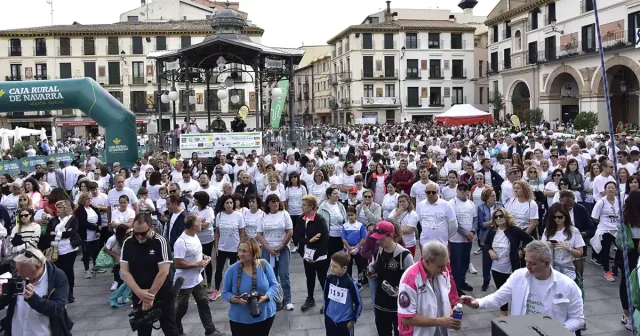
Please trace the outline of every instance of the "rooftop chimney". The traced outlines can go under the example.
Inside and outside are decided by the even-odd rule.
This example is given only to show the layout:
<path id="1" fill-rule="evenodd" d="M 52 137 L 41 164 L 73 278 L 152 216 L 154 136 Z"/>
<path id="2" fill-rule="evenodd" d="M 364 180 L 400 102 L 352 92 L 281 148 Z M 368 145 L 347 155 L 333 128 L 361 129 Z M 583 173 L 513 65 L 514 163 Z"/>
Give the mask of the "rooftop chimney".
<path id="1" fill-rule="evenodd" d="M 141 0 L 141 6 L 145 6 L 146 4 L 146 0 Z"/>
<path id="2" fill-rule="evenodd" d="M 392 2 L 389 0 L 386 1 L 387 6 L 387 10 L 386 11 L 387 15 L 391 14 L 390 3 Z"/>
<path id="3" fill-rule="evenodd" d="M 450 22 L 454 22 L 456 21 L 455 16 L 456 15 L 449 15 L 449 20 Z"/>

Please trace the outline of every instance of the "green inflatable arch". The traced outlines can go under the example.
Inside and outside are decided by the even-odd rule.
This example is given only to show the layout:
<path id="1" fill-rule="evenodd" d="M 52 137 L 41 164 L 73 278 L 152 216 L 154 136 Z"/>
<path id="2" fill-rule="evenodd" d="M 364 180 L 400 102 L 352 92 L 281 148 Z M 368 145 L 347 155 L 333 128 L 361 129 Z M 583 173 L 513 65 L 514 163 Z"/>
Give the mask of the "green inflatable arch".
<path id="1" fill-rule="evenodd" d="M 91 78 L 78 78 L 74 79 L 0 82 L 0 112 L 15 112 L 72 109 L 79 109 L 105 129 L 105 163 L 121 162 L 124 166 L 130 166 L 138 159 L 136 122 L 135 115 L 124 106 Z"/>

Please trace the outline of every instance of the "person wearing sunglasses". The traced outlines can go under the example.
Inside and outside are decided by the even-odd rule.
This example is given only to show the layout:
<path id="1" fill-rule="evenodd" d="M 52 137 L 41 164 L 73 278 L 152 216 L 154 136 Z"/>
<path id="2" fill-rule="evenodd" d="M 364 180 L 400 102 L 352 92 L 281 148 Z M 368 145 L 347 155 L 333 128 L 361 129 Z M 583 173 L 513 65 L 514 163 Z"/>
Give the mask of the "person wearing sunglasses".
<path id="1" fill-rule="evenodd" d="M 18 253 L 29 248 L 37 248 L 41 232 L 40 225 L 34 222 L 33 219 L 34 212 L 30 209 L 18 211 L 18 221 L 17 225 L 13 227 L 10 237 L 10 253 L 13 254 Z M 2 231 L 5 231 L 4 234 L 6 236 L 6 230 L 4 227 L 0 227 L 0 236 L 2 236 Z"/>
<path id="2" fill-rule="evenodd" d="M 566 177 L 562 177 L 559 183 L 559 190 L 554 196 L 552 202 L 552 204 L 556 203 L 560 201 L 560 192 L 564 190 L 568 190 L 571 191 L 570 186 L 570 180 Z"/>
<path id="3" fill-rule="evenodd" d="M 548 197 L 547 198 L 547 203 L 549 207 L 553 204 L 553 199 L 556 194 L 560 189 L 560 183 L 563 177 L 564 177 L 564 173 L 562 169 L 558 168 L 553 171 L 551 175 L 552 180 L 545 185 L 544 196 Z"/>
<path id="4" fill-rule="evenodd" d="M 458 225 L 456 215 L 453 208 L 449 202 L 438 197 L 438 185 L 434 183 L 430 183 L 425 187 L 427 198 L 421 202 L 417 204 L 416 210 L 420 223 L 421 228 L 420 239 L 420 244 L 423 245 L 431 240 L 437 240 L 444 244 L 448 245 L 449 240 L 456 232 Z"/>
<path id="5" fill-rule="evenodd" d="M 23 283 L 24 291 L 14 296 L 9 293 L 2 293 L 1 287 L 2 300 L 0 300 L 0 309 L 8 308 L 3 327 L 7 334 L 18 335 L 72 335 L 69 327 L 73 325 L 66 311 L 67 299 L 69 291 L 69 284 L 63 271 L 47 261 L 42 252 L 35 248 L 31 247 L 24 250 L 14 258 L 16 266 L 17 276 L 28 281 Z"/>
<path id="6" fill-rule="evenodd" d="M 120 263 L 120 272 L 123 280 L 132 292 L 132 300 L 134 309 L 140 309 L 144 311 L 152 309 L 161 309 L 163 317 L 159 320 L 162 331 L 165 335 L 179 335 L 175 319 L 175 299 L 172 293 L 173 276 L 170 271 L 171 259 L 169 245 L 164 237 L 153 230 L 151 215 L 142 213 L 135 216 L 133 228 L 134 236 L 130 239 L 126 239 L 122 247 Z M 137 332 L 141 336 L 150 336 L 153 330 L 152 325 L 140 326 Z"/>

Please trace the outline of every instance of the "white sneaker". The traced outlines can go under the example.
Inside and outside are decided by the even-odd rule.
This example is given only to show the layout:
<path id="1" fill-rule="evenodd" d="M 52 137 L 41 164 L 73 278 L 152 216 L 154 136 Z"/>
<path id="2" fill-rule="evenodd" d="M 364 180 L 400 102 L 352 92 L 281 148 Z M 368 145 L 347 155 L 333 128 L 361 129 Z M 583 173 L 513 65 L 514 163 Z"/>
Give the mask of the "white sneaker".
<path id="1" fill-rule="evenodd" d="M 114 281 L 111 286 L 110 289 L 111 291 L 115 291 L 118 287 L 118 282 L 116 281 Z"/>
<path id="2" fill-rule="evenodd" d="M 294 309 L 294 305 L 292 303 L 288 303 L 285 307 L 286 310 L 289 311 L 293 311 Z"/>
<path id="3" fill-rule="evenodd" d="M 469 273 L 473 274 L 477 274 L 478 272 L 475 268 L 473 264 L 469 264 L 469 268 L 468 269 Z"/>
<path id="4" fill-rule="evenodd" d="M 295 244 L 291 250 L 291 253 L 296 253 L 298 250 L 298 248 Z"/>
<path id="5" fill-rule="evenodd" d="M 84 279 L 85 277 L 85 279 L 89 279 L 92 278 L 92 272 L 90 270 L 86 270 L 88 271 L 85 271 Z"/>
<path id="6" fill-rule="evenodd" d="M 482 253 L 482 249 L 478 248 L 480 249 L 478 249 L 472 253 L 475 255 L 480 255 Z"/>
<path id="7" fill-rule="evenodd" d="M 627 324 L 629 323 L 629 318 L 625 315 L 623 314 L 621 319 L 621 323 L 626 325 Z"/>
<path id="8" fill-rule="evenodd" d="M 630 320 L 625 324 L 625 328 L 630 331 L 633 329 L 632 325 Z"/>

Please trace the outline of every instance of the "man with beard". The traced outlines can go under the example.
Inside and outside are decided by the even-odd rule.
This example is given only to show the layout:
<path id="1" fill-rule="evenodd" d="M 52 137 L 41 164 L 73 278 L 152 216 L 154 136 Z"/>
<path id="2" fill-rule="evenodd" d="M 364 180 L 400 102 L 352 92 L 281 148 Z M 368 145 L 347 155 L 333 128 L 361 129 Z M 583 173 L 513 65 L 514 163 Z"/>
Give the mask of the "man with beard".
<path id="1" fill-rule="evenodd" d="M 399 169 L 392 173 L 392 181 L 396 184 L 399 191 L 405 194 L 410 194 L 411 189 L 414 179 L 413 172 L 407 169 L 408 165 L 408 160 L 403 158 L 400 161 Z"/>
<path id="2" fill-rule="evenodd" d="M 354 163 L 350 161 L 345 161 L 345 173 L 341 176 L 340 181 L 339 187 L 340 191 L 340 199 L 344 202 L 347 198 L 347 194 L 350 188 L 355 187 L 355 183 L 354 178 L 355 178 L 354 169 Z"/>
<path id="3" fill-rule="evenodd" d="M 214 208 L 216 204 L 218 199 L 222 196 L 222 191 L 216 187 L 210 184 L 210 180 L 206 172 L 202 172 L 199 177 L 200 188 L 195 191 L 202 191 L 206 192 L 209 196 L 209 207 Z"/>

